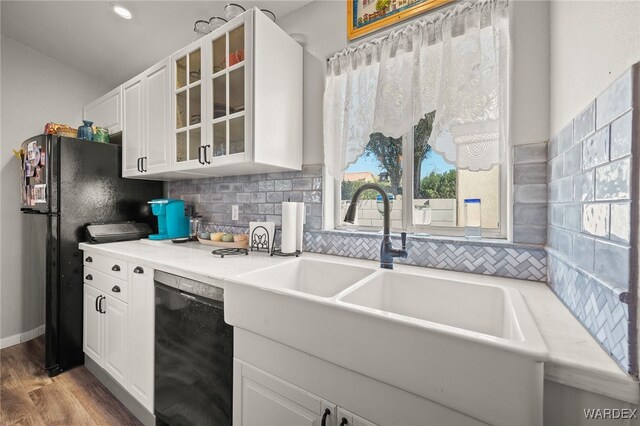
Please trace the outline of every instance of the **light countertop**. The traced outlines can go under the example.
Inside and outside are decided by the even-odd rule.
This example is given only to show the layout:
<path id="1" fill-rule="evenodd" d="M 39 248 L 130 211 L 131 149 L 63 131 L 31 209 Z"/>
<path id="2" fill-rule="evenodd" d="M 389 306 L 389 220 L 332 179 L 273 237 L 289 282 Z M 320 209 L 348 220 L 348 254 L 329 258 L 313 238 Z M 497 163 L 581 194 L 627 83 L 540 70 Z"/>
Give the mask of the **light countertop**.
<path id="1" fill-rule="evenodd" d="M 474 281 L 518 289 L 523 296 L 548 347 L 550 358 L 545 364 L 545 379 L 635 404 L 640 403 L 640 387 L 637 381 L 623 371 L 605 352 L 594 339 L 545 284 L 527 281 L 480 275 L 474 275 Z M 141 240 L 95 245 L 81 243 L 79 248 L 86 251 L 119 258 L 131 262 L 140 262 L 149 267 L 195 280 L 224 287 L 224 280 L 282 262 L 293 261 L 291 257 L 272 257 L 264 253 L 251 252 L 248 256 L 227 256 L 223 259 L 211 255 L 212 247 L 194 243 L 176 244 L 166 241 Z M 323 259 L 329 258 L 333 261 L 377 267 L 378 262 L 310 253 L 304 253 L 303 257 Z M 395 270 L 418 274 L 422 271 L 434 273 L 433 269 L 404 265 L 396 265 Z M 464 280 L 468 273 L 441 270 L 435 272 L 451 279 Z"/>

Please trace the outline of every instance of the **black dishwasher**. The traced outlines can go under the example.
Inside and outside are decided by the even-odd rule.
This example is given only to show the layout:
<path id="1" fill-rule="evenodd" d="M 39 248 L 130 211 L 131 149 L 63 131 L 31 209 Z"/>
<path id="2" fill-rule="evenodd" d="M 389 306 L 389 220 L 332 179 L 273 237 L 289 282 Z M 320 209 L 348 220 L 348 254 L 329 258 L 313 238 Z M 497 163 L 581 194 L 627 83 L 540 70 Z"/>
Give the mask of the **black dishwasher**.
<path id="1" fill-rule="evenodd" d="M 156 417 L 156 424 L 176 426 L 185 425 L 230 425 L 232 418 L 233 344 L 233 328 L 224 322 L 223 289 L 162 272 L 156 271 L 154 276 L 155 284 L 155 392 L 154 413 Z"/>

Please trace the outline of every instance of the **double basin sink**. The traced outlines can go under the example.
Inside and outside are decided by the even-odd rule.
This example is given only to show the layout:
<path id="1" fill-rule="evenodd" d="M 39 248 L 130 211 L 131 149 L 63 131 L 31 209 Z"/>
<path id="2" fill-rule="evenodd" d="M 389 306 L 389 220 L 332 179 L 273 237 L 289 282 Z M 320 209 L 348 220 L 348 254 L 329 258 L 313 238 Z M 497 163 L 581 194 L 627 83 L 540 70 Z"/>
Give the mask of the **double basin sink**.
<path id="1" fill-rule="evenodd" d="M 225 284 L 225 319 L 228 323 L 274 340 L 327 361 L 399 388 L 466 414 L 484 422 L 496 424 L 541 424 L 542 408 L 543 363 L 548 357 L 546 346 L 520 293 L 504 283 L 511 280 L 497 279 L 494 285 L 471 275 L 419 268 L 404 268 L 410 271 L 400 272 L 340 262 L 301 258 L 238 276 Z"/>

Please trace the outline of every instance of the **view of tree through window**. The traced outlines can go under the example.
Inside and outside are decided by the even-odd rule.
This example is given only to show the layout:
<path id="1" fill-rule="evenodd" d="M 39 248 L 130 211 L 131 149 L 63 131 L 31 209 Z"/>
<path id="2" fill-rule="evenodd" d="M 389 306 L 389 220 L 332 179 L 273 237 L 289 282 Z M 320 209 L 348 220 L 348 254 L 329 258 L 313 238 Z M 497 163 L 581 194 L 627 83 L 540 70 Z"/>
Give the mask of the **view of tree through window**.
<path id="1" fill-rule="evenodd" d="M 435 115 L 435 111 L 424 116 L 414 128 L 413 141 L 413 167 L 410 178 L 412 182 L 410 190 L 403 188 L 403 138 L 392 138 L 379 133 L 372 134 L 362 156 L 345 171 L 341 185 L 341 210 L 343 218 L 348 203 L 357 189 L 365 183 L 376 183 L 386 190 L 392 203 L 391 219 L 392 229 L 403 229 L 402 218 L 403 196 L 411 196 L 411 202 L 413 206 L 412 221 L 418 231 L 420 227 L 456 227 L 463 226 L 463 208 L 464 198 L 482 198 L 483 227 L 494 228 L 499 227 L 499 175 L 497 167 L 487 172 L 472 172 L 465 170 L 457 170 L 455 165 L 450 164 L 428 144 Z M 376 191 L 369 190 L 363 193 L 358 206 L 357 225 L 361 227 L 382 227 L 382 217 Z"/>

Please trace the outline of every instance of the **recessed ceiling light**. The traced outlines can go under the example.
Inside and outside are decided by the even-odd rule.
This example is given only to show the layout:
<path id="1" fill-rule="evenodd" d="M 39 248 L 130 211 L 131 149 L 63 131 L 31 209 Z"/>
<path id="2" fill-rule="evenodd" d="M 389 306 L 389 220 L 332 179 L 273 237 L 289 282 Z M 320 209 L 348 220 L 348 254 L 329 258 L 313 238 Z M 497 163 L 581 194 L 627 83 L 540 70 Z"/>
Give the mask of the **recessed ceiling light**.
<path id="1" fill-rule="evenodd" d="M 132 19 L 132 15 L 130 11 L 124 7 L 116 4 L 115 3 L 112 7 L 113 11 L 118 15 L 123 18 L 128 20 Z"/>

